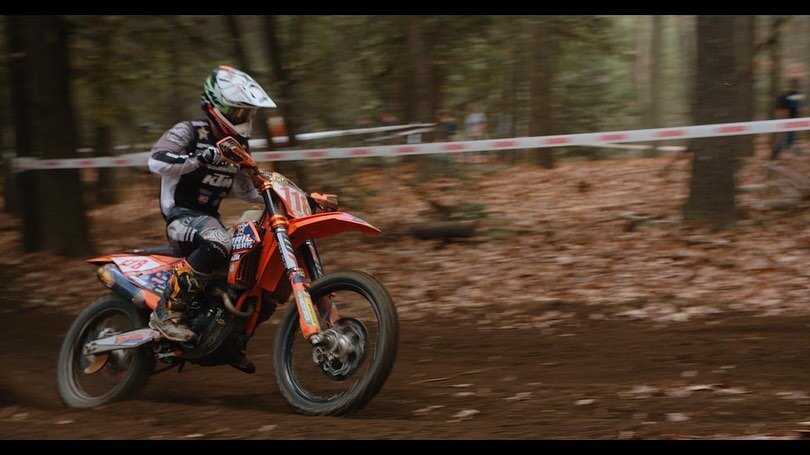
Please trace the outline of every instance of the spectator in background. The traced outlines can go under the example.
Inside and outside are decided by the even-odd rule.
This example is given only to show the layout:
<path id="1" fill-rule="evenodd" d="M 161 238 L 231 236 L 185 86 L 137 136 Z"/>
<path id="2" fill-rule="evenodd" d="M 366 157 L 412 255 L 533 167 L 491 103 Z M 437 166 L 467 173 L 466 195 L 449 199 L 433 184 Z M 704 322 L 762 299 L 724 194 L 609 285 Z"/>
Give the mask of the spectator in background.
<path id="1" fill-rule="evenodd" d="M 380 116 L 380 120 L 381 126 L 393 126 L 398 124 L 399 120 L 390 110 L 384 110 Z"/>
<path id="2" fill-rule="evenodd" d="M 478 109 L 477 105 L 470 103 L 467 107 L 467 111 L 468 113 L 465 119 L 465 135 L 468 140 L 475 140 L 486 139 L 488 136 L 488 131 L 486 115 Z"/>
<path id="3" fill-rule="evenodd" d="M 776 101 L 777 118 L 796 118 L 800 116 L 800 111 L 801 103 L 806 96 L 800 92 L 800 79 L 794 77 L 790 82 L 790 89 L 781 95 Z M 772 160 L 777 159 L 779 154 L 784 147 L 798 155 L 799 153 L 798 149 L 794 149 L 794 145 L 795 131 L 791 131 L 777 135 L 770 158 Z"/>
<path id="4" fill-rule="evenodd" d="M 454 141 L 458 140 L 457 129 L 457 120 L 452 116 L 448 110 L 442 108 L 437 115 L 437 137 L 439 141 Z"/>

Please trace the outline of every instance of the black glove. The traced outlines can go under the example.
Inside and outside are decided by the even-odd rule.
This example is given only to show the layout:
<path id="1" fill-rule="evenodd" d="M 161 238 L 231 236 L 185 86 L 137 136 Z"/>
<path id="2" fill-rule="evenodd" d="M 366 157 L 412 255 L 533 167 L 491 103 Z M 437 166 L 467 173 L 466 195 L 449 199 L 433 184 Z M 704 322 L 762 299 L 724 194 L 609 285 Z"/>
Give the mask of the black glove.
<path id="1" fill-rule="evenodd" d="M 216 166 L 220 165 L 222 162 L 222 157 L 220 152 L 217 147 L 213 146 L 209 146 L 204 150 L 197 153 L 198 161 L 202 164 L 208 164 Z"/>

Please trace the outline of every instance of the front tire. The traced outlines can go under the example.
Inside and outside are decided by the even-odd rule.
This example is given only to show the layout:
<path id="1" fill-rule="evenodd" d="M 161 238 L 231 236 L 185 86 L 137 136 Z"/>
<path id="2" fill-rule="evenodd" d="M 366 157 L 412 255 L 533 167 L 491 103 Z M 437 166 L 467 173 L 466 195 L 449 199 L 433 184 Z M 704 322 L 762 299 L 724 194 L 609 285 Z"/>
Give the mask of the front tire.
<path id="1" fill-rule="evenodd" d="M 327 275 L 313 282 L 309 291 L 313 302 L 329 295 L 338 296 L 338 292 L 347 291 L 363 298 L 343 300 L 335 296 L 338 314 L 343 318 L 354 318 L 369 328 L 368 346 L 361 367 L 345 378 L 326 374 L 312 361 L 312 346 L 301 334 L 297 306 L 293 303 L 280 324 L 274 346 L 274 369 L 277 385 L 286 403 L 297 412 L 308 415 L 321 415 L 338 416 L 357 411 L 369 402 L 379 391 L 392 370 L 398 346 L 398 319 L 395 306 L 387 290 L 373 276 L 357 271 L 343 271 Z M 335 386 L 343 388 L 343 384 L 349 384 L 344 391 L 334 391 Z M 314 391 L 321 384 L 328 392 Z"/>
<path id="2" fill-rule="evenodd" d="M 72 408 L 92 408 L 129 396 L 145 384 L 154 365 L 154 358 L 150 349 L 146 346 L 134 349 L 112 351 L 98 356 L 108 355 L 103 367 L 88 374 L 86 369 L 93 370 L 92 363 L 99 360 L 96 356 L 87 356 L 82 353 L 83 346 L 89 341 L 114 334 L 146 327 L 147 323 L 146 315 L 139 311 L 130 303 L 117 294 L 111 293 L 98 299 L 80 313 L 64 338 L 57 363 L 57 382 L 60 398 L 65 405 Z"/>

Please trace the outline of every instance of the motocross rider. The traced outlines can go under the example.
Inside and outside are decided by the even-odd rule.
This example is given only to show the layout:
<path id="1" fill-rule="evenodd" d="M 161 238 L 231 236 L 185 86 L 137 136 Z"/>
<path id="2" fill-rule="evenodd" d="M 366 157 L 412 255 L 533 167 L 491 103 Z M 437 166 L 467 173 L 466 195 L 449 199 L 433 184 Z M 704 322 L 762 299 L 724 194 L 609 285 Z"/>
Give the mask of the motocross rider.
<path id="1" fill-rule="evenodd" d="M 201 107 L 207 118 L 180 122 L 164 133 L 153 146 L 148 164 L 150 171 L 161 175 L 160 200 L 161 211 L 167 224 L 167 236 L 170 243 L 186 257 L 173 268 L 157 306 L 150 319 L 150 327 L 160 331 L 167 339 L 182 342 L 193 340 L 197 336 L 186 324 L 184 311 L 197 293 L 204 288 L 214 270 L 226 264 L 229 260 L 231 237 L 221 221 L 218 209 L 221 201 L 233 189 L 239 198 L 249 202 L 262 203 L 262 198 L 245 172 L 224 162 L 215 144 L 221 139 L 230 135 L 247 149 L 252 126 L 252 116 L 260 108 L 275 108 L 275 104 L 257 82 L 247 74 L 230 67 L 222 65 L 213 70 L 204 82 L 201 100 Z M 255 367 L 242 352 L 229 364 L 247 373 L 254 373 Z"/>

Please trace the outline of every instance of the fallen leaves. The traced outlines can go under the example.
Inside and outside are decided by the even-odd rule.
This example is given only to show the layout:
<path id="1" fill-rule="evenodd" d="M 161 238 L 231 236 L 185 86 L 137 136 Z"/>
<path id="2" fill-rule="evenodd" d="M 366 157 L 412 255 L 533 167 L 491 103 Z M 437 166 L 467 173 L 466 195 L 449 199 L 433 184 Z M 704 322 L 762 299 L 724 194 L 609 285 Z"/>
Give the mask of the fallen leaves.
<path id="1" fill-rule="evenodd" d="M 413 411 L 413 414 L 418 416 L 425 415 L 432 412 L 437 409 L 439 409 L 445 407 L 444 405 L 429 405 L 429 406 L 422 408 Z"/>
<path id="2" fill-rule="evenodd" d="M 469 409 L 460 411 L 453 415 L 453 419 L 447 421 L 449 422 L 458 422 L 471 419 L 481 411 L 473 409 Z"/>
<path id="3" fill-rule="evenodd" d="M 524 401 L 530 399 L 533 393 L 534 392 L 520 392 L 516 394 L 516 395 L 505 398 L 505 401 L 509 402 L 520 401 Z"/>
<path id="4" fill-rule="evenodd" d="M 670 422 L 683 422 L 691 419 L 687 414 L 681 413 L 667 413 L 666 416 L 666 420 Z"/>
<path id="5" fill-rule="evenodd" d="M 498 315 L 477 321 L 482 328 L 554 330 L 556 325 L 577 315 L 565 306 L 588 305 L 597 319 L 628 318 L 678 324 L 736 309 L 770 315 L 809 312 L 810 290 L 807 283 L 810 254 L 807 216 L 801 213 L 789 213 L 720 233 L 710 233 L 681 222 L 680 209 L 688 190 L 688 172 L 671 173 L 666 179 L 645 169 L 666 167 L 669 157 L 564 163 L 551 171 L 524 164 L 485 174 L 457 163 L 469 179 L 445 178 L 417 182 L 424 193 L 450 204 L 474 199 L 484 201 L 488 216 L 480 222 L 485 242 L 440 243 L 396 235 L 379 244 L 374 238 L 351 234 L 318 241 L 326 271 L 347 268 L 367 270 L 383 282 L 395 299 L 402 319 L 458 315 L 460 310 L 498 308 Z M 96 279 L 93 267 L 78 259 L 64 259 L 48 253 L 20 254 L 19 221 L 0 213 L 0 222 L 17 228 L 0 231 L 0 266 L 14 271 L 13 285 L 1 285 L 5 296 L 23 305 L 76 313 L 107 290 Z M 165 242 L 165 226 L 155 199 L 156 179 L 130 187 L 124 203 L 88 212 L 99 254 L 117 252 L 127 248 Z M 312 187 L 330 185 L 337 194 L 363 192 L 362 205 L 343 207 L 378 226 L 397 225 L 431 212 L 429 204 L 385 172 L 369 167 L 342 181 L 313 174 Z M 759 157 L 746 159 L 739 176 L 740 184 L 754 184 L 765 180 Z M 223 205 L 223 222 L 234 223 L 249 205 L 230 199 Z M 397 164 L 388 171 L 414 181 L 416 172 L 412 164 Z M 625 232 L 627 217 L 651 219 L 667 223 L 642 223 L 636 231 Z M 52 271 L 57 269 L 65 279 L 49 280 Z M 582 181 L 590 185 L 587 192 L 576 191 Z M 500 229 L 498 238 L 488 239 L 486 233 Z M 743 205 L 753 196 L 740 196 Z M 797 160 L 796 167 L 808 165 Z"/>

